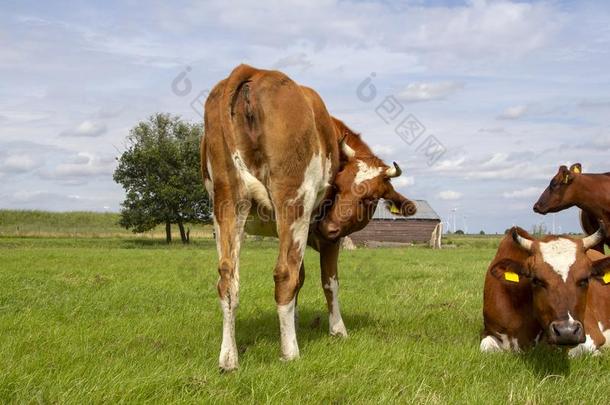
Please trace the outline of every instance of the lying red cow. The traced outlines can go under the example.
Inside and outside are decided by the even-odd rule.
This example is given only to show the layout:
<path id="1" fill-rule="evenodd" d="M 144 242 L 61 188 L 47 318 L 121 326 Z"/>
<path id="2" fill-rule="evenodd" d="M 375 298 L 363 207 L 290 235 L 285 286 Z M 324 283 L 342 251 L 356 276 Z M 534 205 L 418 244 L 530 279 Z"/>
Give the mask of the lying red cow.
<path id="1" fill-rule="evenodd" d="M 590 249 L 604 239 L 603 227 L 593 234 L 582 239 L 576 239 L 563 236 L 547 236 L 537 241 L 522 229 L 515 227 L 504 237 L 486 274 L 484 292 L 484 330 L 480 348 L 482 352 L 515 351 L 530 347 L 543 340 L 550 344 L 571 347 L 569 354 L 573 356 L 583 353 L 598 353 L 598 349 L 610 343 L 610 262 L 610 258 Z"/>

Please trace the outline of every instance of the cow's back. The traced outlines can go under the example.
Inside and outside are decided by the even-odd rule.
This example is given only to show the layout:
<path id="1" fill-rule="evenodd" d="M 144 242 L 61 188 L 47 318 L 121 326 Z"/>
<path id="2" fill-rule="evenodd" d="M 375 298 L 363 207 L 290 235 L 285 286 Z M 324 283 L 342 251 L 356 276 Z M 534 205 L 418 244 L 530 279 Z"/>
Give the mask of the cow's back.
<path id="1" fill-rule="evenodd" d="M 206 103 L 206 137 L 210 143 L 223 143 L 224 149 L 217 145 L 213 148 L 221 153 L 239 153 L 239 157 L 251 174 L 272 193 L 297 187 L 303 182 L 303 178 L 309 164 L 317 156 L 321 156 L 324 161 L 323 170 L 333 177 L 338 167 L 338 145 L 330 117 L 320 97 L 313 90 L 299 86 L 286 75 L 278 71 L 260 70 L 241 64 L 228 78 L 222 81 L 213 89 Z"/>

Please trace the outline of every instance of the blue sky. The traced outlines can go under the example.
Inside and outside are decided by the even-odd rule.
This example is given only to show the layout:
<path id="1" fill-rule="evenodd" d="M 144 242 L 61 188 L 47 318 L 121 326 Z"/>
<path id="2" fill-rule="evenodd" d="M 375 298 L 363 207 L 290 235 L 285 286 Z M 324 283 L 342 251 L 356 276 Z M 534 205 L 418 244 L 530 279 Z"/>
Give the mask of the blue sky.
<path id="1" fill-rule="evenodd" d="M 117 211 L 124 193 L 112 180 L 113 166 L 131 126 L 157 111 L 169 112 L 199 121 L 205 92 L 239 63 L 283 70 L 295 80 L 318 89 L 331 113 L 349 123 L 387 161 L 397 160 L 405 173 L 395 184 L 407 197 L 427 200 L 448 221 L 455 208 L 457 227 L 475 231 L 500 232 L 515 223 L 529 229 L 542 221 L 550 227 L 553 219 L 532 213 L 532 205 L 560 164 L 581 163 L 587 172 L 610 171 L 610 3 L 604 2 L 409 1 L 391 2 L 314 0 L 254 2 L 237 1 L 113 2 L 53 2 L 3 1 L 0 9 L 0 208 Z M 412 115 L 426 129 L 410 146 L 395 131 L 398 121 Z M 446 152 L 432 164 L 418 146 L 431 135 L 442 144 Z M 556 214 L 556 231 L 578 231 L 576 210 Z M 358 96 L 357 87 L 374 72 L 375 99 L 368 101 Z M 403 110 L 394 121 L 378 112 L 387 96 Z"/>

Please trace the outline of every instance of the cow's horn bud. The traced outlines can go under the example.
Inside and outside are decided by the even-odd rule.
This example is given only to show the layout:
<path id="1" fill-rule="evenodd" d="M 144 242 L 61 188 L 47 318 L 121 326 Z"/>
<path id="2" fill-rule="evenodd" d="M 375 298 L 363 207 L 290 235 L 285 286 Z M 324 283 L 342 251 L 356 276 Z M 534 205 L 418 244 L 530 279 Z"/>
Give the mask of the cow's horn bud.
<path id="1" fill-rule="evenodd" d="M 343 139 L 340 144 L 342 153 L 349 159 L 352 159 L 356 154 L 354 150 L 348 145 L 345 139 Z"/>
<path id="2" fill-rule="evenodd" d="M 598 230 L 593 234 L 586 237 L 582 240 L 585 251 L 597 245 L 604 240 L 606 232 L 604 221 L 600 221 L 600 226 Z"/>
<path id="3" fill-rule="evenodd" d="M 392 162 L 394 167 L 386 169 L 386 175 L 388 178 L 392 178 L 399 177 L 402 173 L 402 171 L 396 162 Z"/>

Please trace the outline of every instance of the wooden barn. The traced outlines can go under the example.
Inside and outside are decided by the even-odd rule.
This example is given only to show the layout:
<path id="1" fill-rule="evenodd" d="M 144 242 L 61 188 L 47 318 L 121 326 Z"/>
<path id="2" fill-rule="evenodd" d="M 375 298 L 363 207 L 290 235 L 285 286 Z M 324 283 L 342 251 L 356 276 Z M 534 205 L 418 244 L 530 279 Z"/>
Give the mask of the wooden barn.
<path id="1" fill-rule="evenodd" d="M 357 245 L 377 245 L 380 243 L 429 243 L 433 240 L 438 239 L 438 246 L 434 245 L 433 247 L 440 247 L 440 227 L 441 219 L 428 203 L 427 201 L 421 200 L 414 200 L 417 207 L 417 212 L 414 216 L 408 217 L 402 217 L 391 214 L 383 202 L 379 203 L 375 212 L 369 224 L 363 229 L 350 235 L 351 240 Z"/>

